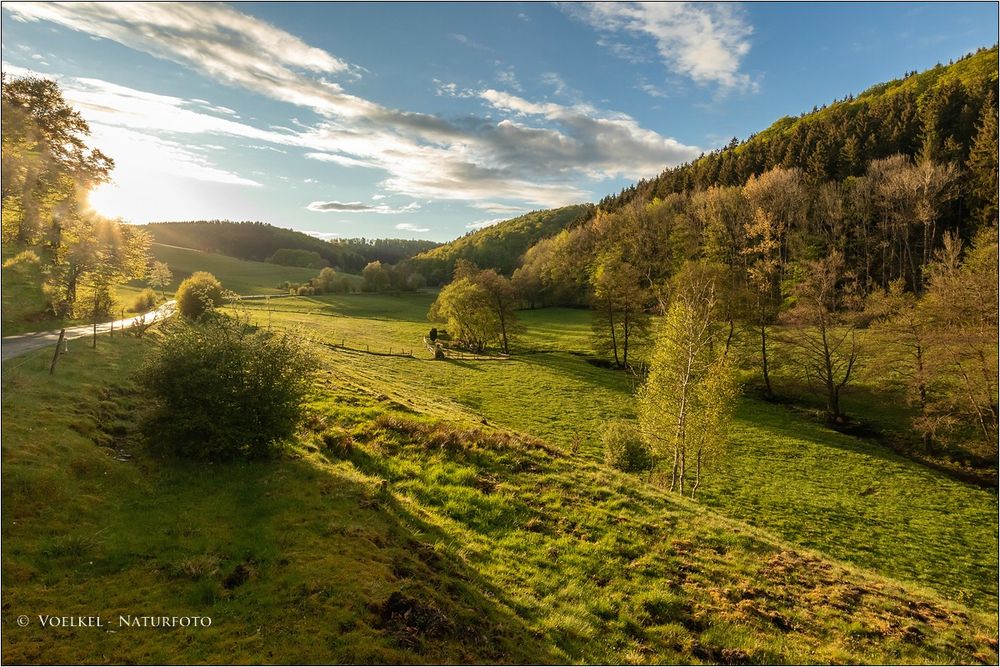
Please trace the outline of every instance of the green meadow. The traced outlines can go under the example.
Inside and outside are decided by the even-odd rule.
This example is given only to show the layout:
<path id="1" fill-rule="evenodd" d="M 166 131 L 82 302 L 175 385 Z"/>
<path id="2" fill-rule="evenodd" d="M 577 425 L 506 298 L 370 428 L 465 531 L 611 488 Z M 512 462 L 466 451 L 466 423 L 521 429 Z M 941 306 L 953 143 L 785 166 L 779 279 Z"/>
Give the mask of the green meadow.
<path id="1" fill-rule="evenodd" d="M 954 600 L 995 610 L 997 591 L 997 494 L 962 482 L 903 457 L 877 442 L 837 433 L 800 411 L 747 398 L 739 406 L 725 459 L 715 462 L 703 487 L 701 502 L 728 516 L 767 529 L 791 541 L 896 578 L 921 583 Z M 414 349 L 414 359 L 335 351 L 328 353 L 340 375 L 400 400 L 413 400 L 425 410 L 447 417 L 456 404 L 471 417 L 531 435 L 577 451 L 579 456 L 595 461 L 601 460 L 600 432 L 611 419 L 633 417 L 631 395 L 639 381 L 629 373 L 595 366 L 590 339 L 590 312 L 576 309 L 543 309 L 521 312 L 525 333 L 510 361 L 431 361 L 419 341 L 429 327 L 425 313 L 434 297 L 358 295 L 285 299 L 270 305 L 272 325 L 299 327 L 320 341 L 382 352 Z M 264 324 L 268 310 L 259 304 L 248 304 L 250 316 Z"/>

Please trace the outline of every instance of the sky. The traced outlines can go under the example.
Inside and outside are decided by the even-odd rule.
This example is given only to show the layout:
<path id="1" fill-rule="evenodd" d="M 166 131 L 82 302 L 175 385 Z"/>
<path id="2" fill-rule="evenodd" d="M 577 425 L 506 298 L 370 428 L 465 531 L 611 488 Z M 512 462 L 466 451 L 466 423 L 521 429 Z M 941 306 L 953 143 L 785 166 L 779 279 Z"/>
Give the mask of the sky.
<path id="1" fill-rule="evenodd" d="M 257 220 L 327 238 L 391 237 L 447 240 L 528 211 L 597 200 L 630 184 L 763 129 L 782 116 L 794 115 L 911 71 L 925 69 L 997 42 L 997 3 L 259 3 L 4 3 L 2 11 L 2 56 L 4 73 L 52 77 L 91 126 L 90 143 L 116 160 L 113 181 L 91 194 L 91 204 L 100 212 L 132 222 L 204 219 Z"/>

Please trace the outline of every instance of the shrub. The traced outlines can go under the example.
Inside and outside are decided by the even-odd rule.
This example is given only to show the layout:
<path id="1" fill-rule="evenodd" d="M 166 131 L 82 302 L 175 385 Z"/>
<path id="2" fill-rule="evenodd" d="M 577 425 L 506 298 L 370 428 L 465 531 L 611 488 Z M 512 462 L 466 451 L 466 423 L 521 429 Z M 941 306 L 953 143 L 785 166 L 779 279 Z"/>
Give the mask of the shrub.
<path id="1" fill-rule="evenodd" d="M 222 285 L 211 273 L 200 271 L 194 273 L 182 282 L 178 288 L 176 296 L 179 311 L 183 316 L 193 320 L 200 318 L 204 313 L 211 310 L 222 301 Z"/>
<path id="2" fill-rule="evenodd" d="M 606 463 L 620 470 L 627 472 L 640 472 L 652 469 L 654 461 L 651 449 L 643 440 L 635 426 L 628 422 L 611 422 L 606 428 L 602 437 L 605 459 Z"/>
<path id="3" fill-rule="evenodd" d="M 258 458 L 271 454 L 277 442 L 292 435 L 304 416 L 302 404 L 315 364 L 312 356 L 292 333 L 259 330 L 239 320 L 217 314 L 211 314 L 197 322 L 181 319 L 171 322 L 165 329 L 162 341 L 140 373 L 140 382 L 150 399 L 151 410 L 143 421 L 143 428 L 153 447 L 161 453 L 199 460 L 230 460 L 240 458 Z"/>
<path id="4" fill-rule="evenodd" d="M 407 277 L 405 282 L 407 289 L 416 291 L 425 288 L 427 284 L 426 278 L 420 272 L 414 272 Z"/>
<path id="5" fill-rule="evenodd" d="M 432 327 L 429 332 L 429 340 L 433 342 L 437 340 L 438 336 L 438 331 L 436 327 Z"/>
<path id="6" fill-rule="evenodd" d="M 154 291 L 150 288 L 146 288 L 136 296 L 132 304 L 131 309 L 134 312 L 139 313 L 143 313 L 152 309 L 156 304 L 156 296 Z"/>
<path id="7" fill-rule="evenodd" d="M 314 288 L 308 285 L 303 285 L 298 288 L 296 293 L 301 296 L 304 295 L 314 295 Z"/>

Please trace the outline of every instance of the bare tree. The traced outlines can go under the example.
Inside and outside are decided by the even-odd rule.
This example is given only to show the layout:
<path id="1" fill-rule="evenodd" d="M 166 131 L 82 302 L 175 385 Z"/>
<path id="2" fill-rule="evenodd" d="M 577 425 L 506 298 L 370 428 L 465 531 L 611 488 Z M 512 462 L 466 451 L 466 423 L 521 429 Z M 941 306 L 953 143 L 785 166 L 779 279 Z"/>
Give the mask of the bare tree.
<path id="1" fill-rule="evenodd" d="M 827 417 L 831 422 L 842 423 L 847 421 L 840 402 L 843 389 L 854 379 L 861 350 L 861 335 L 850 309 L 852 299 L 856 297 L 850 277 L 845 275 L 843 255 L 835 251 L 823 259 L 802 263 L 801 268 L 803 275 L 794 290 L 795 304 L 784 316 L 790 328 L 783 339 L 797 350 L 793 357 L 808 384 L 825 396 Z"/>

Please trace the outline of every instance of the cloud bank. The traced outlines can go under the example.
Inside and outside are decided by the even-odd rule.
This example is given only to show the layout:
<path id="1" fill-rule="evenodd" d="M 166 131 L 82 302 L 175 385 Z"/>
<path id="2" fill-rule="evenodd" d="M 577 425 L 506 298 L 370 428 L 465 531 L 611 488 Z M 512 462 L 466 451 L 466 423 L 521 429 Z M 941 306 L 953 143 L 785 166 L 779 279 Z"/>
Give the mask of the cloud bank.
<path id="1" fill-rule="evenodd" d="M 386 176 L 379 186 L 386 191 L 418 198 L 482 202 L 501 199 L 548 207 L 587 200 L 591 194 L 578 183 L 613 178 L 641 178 L 697 156 L 701 150 L 641 127 L 633 117 L 584 105 L 566 106 L 530 100 L 498 90 L 460 91 L 452 84 L 439 84 L 440 95 L 476 95 L 486 106 L 507 116 L 499 121 L 473 116 L 454 119 L 393 109 L 348 93 L 343 84 L 364 75 L 365 70 L 267 23 L 224 5 L 157 3 L 9 3 L 3 8 L 19 21 L 49 21 L 80 32 L 115 41 L 136 50 L 183 65 L 214 80 L 315 112 L 320 118 L 313 123 L 291 122 L 296 128 L 260 129 L 239 121 L 235 111 L 204 100 L 187 100 L 138 91 L 93 79 L 76 79 L 71 99 L 87 107 L 88 118 L 107 125 L 120 125 L 136 131 L 219 134 L 305 149 L 305 157 L 346 167 L 381 170 Z M 691 72 L 719 80 L 735 80 L 739 76 L 721 61 L 713 66 L 690 65 Z M 603 9 L 610 23 L 632 31 L 641 19 L 626 12 Z M 719 60 L 711 44 L 703 50 Z"/>

